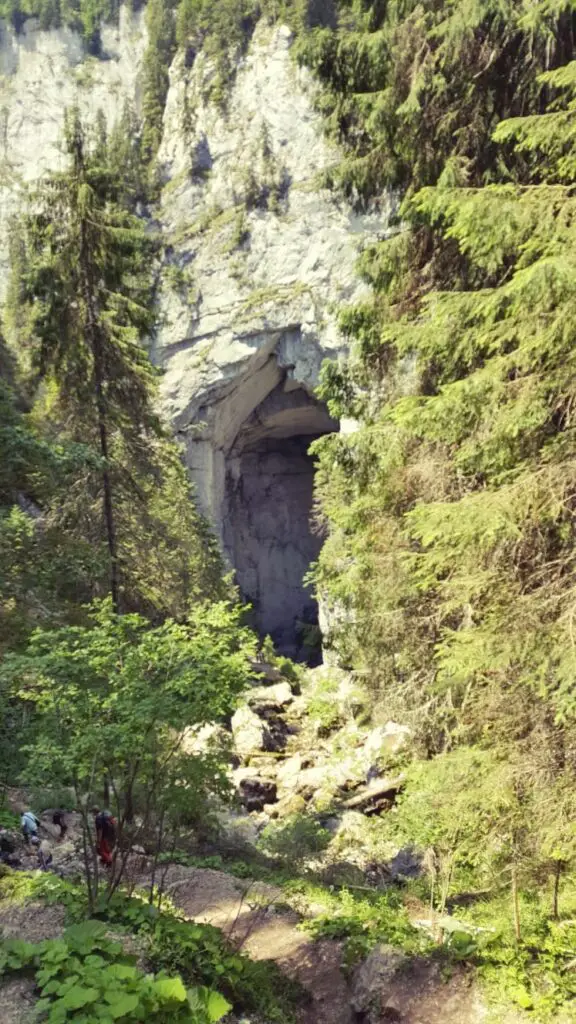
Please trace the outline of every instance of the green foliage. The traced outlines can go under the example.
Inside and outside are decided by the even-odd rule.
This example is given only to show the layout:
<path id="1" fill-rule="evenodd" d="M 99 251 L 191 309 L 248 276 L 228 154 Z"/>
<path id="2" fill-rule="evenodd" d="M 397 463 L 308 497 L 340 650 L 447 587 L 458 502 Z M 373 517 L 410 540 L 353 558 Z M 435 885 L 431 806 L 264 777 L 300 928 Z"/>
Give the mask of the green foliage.
<path id="1" fill-rule="evenodd" d="M 87 51 L 95 56 L 100 53 L 100 39 L 99 30 L 102 22 L 116 20 L 118 16 L 120 5 L 118 0 L 2 0 L 0 7 L 0 16 L 7 19 L 18 32 L 26 18 L 33 17 L 37 18 L 41 29 L 46 30 L 64 25 L 81 33 Z"/>
<path id="2" fill-rule="evenodd" d="M 245 48 L 254 26 L 258 12 L 258 4 L 251 0 L 220 0 L 219 4 L 211 0 L 180 0 L 177 13 L 176 34 L 178 45 L 185 50 L 194 53 L 201 46 L 206 57 L 213 65 L 212 71 L 208 78 L 207 95 L 216 102 L 224 105 L 229 85 L 233 77 L 238 56 Z"/>
<path id="3" fill-rule="evenodd" d="M 146 24 L 148 36 L 148 42 L 143 64 L 143 98 L 142 102 L 143 130 L 142 144 L 145 157 L 150 162 L 155 156 L 161 140 L 162 120 L 169 82 L 168 77 L 170 62 L 175 51 L 175 31 L 173 5 L 167 0 L 149 0 L 146 10 Z"/>
<path id="4" fill-rule="evenodd" d="M 287 1024 L 294 1019 L 292 1007 L 298 990 L 285 979 L 274 965 L 265 961 L 256 962 L 230 950 L 218 929 L 181 921 L 164 919 L 156 928 L 152 938 L 151 957 L 154 963 L 168 970 L 178 970 L 184 979 L 207 985 L 217 985 L 235 1006 L 249 1013 L 259 1013 L 269 1021 Z"/>
<path id="5" fill-rule="evenodd" d="M 97 560 L 81 538 L 76 543 L 49 517 L 41 514 L 48 503 L 61 501 L 74 479 L 88 470 L 92 463 L 91 454 L 84 446 L 66 442 L 55 443 L 37 430 L 30 415 L 24 412 L 17 390 L 9 385 L 8 372 L 5 380 L 0 380 L 0 444 L 3 454 L 0 476 L 0 651 L 7 646 L 15 647 L 24 642 L 29 632 L 40 620 L 53 621 L 74 602 L 80 602 L 89 596 L 88 571 L 97 572 Z M 0 364 L 4 344 L 0 340 Z"/>
<path id="6" fill-rule="evenodd" d="M 180 974 L 186 984 L 218 989 L 230 1000 L 238 1011 L 260 1015 L 273 1024 L 291 1024 L 294 1018 L 294 1009 L 302 994 L 298 986 L 283 977 L 275 964 L 264 961 L 254 962 L 230 946 L 219 929 L 183 919 L 170 905 L 167 899 L 163 898 L 161 912 L 140 897 L 117 894 L 101 908 L 106 921 L 126 927 L 129 931 L 145 938 L 147 955 L 155 969 Z"/>
<path id="7" fill-rule="evenodd" d="M 450 0 L 440 6 L 432 0 L 390 3 L 341 0 L 336 5 L 336 23 L 301 33 L 298 58 L 315 72 L 325 88 L 321 103 L 329 129 L 349 148 L 346 160 L 332 175 L 332 181 L 361 203 L 379 195 L 384 184 L 413 191 L 442 177 L 444 182 L 460 185 L 494 180 L 499 158 L 491 134 L 501 119 L 537 110 L 542 85 L 538 73 L 563 60 L 569 49 L 569 4 L 479 0 Z"/>
<path id="8" fill-rule="evenodd" d="M 5 941 L 0 952 L 0 969 L 2 973 L 33 969 L 40 996 L 35 1008 L 51 1024 L 63 1024 L 68 1021 L 85 1022 L 96 1019 L 107 1023 L 148 1020 L 164 1024 L 175 1020 L 194 1024 L 212 1024 L 226 1015 L 231 1006 L 215 991 L 204 988 L 186 989 L 180 977 L 165 974 L 145 975 L 136 967 L 136 958 L 124 955 L 121 943 L 110 939 L 106 924 L 92 920 L 68 927 L 60 939 L 49 940 L 35 945 L 15 939 Z"/>
<path id="9" fill-rule="evenodd" d="M 272 820 L 263 830 L 259 840 L 259 846 L 263 851 L 279 858 L 286 863 L 300 863 L 324 851 L 330 843 L 331 833 L 320 824 L 314 818 L 304 814 L 296 814 L 277 822 Z"/>
<path id="10" fill-rule="evenodd" d="M 50 905 L 57 904 L 66 907 L 71 923 L 84 918 L 86 906 L 85 895 L 73 884 L 51 873 L 16 871 L 9 869 L 0 882 L 0 900 L 8 904 L 23 905 L 30 901 L 42 901 Z"/>
<path id="11" fill-rule="evenodd" d="M 40 813 L 47 809 L 62 808 L 69 811 L 75 810 L 76 806 L 74 791 L 70 788 L 61 786 L 52 788 L 48 787 L 38 787 L 31 790 L 29 798 L 30 806 L 34 807 L 36 811 Z"/>
<path id="12" fill-rule="evenodd" d="M 329 673 L 323 673 L 319 680 L 315 684 L 313 693 L 307 698 L 307 711 L 311 720 L 318 723 L 324 731 L 329 732 L 342 723 L 343 713 L 342 704 L 336 700 L 340 681 L 336 675 L 331 677 Z"/>
<path id="13" fill-rule="evenodd" d="M 113 565 L 124 606 L 153 616 L 186 614 L 199 598 L 225 596 L 221 561 L 214 538 L 198 512 L 178 447 L 166 434 L 155 412 L 157 379 L 143 343 L 154 322 L 152 274 L 156 243 L 133 212 L 146 187 L 135 113 L 127 106 L 109 139 L 101 124 L 88 133 L 73 114 L 68 123 L 69 169 L 42 182 L 31 198 L 29 213 L 16 232 L 6 319 L 12 349 L 23 353 L 20 390 L 34 394 L 34 406 L 26 417 L 17 409 L 13 391 L 1 392 L 0 425 L 8 453 L 2 479 L 0 546 L 6 551 L 0 583 L 7 637 L 22 643 L 33 624 L 82 618 L 78 607 L 109 589 Z M 85 284 L 98 279 L 97 289 Z"/>
<path id="14" fill-rule="evenodd" d="M 109 942 L 111 928 L 123 930 L 135 937 L 156 973 L 154 977 L 178 976 L 197 993 L 215 990 L 224 994 L 238 1012 L 258 1014 L 273 1024 L 290 1024 L 294 1019 L 295 1008 L 302 999 L 302 993 L 298 985 L 287 980 L 273 963 L 264 961 L 254 962 L 231 947 L 218 929 L 186 920 L 174 908 L 167 897 L 162 896 L 162 910 L 150 903 L 146 894 L 136 893 L 130 896 L 118 890 L 111 899 L 99 901 L 93 908 L 94 918 L 88 922 L 90 930 L 98 923 Z M 66 905 L 68 920 L 83 922 L 87 910 L 85 894 L 81 889 L 50 874 L 15 872 L 0 880 L 0 898 L 14 902 L 40 900 Z"/>
<path id="15" fill-rule="evenodd" d="M 576 736 L 573 637 L 574 549 L 573 322 L 574 49 L 571 4 L 451 1 L 447 4 L 339 3 L 337 25 L 301 37 L 301 59 L 316 71 L 326 88 L 321 102 L 330 128 L 346 146 L 346 160 L 331 176 L 358 205 L 378 204 L 385 190 L 396 189 L 399 203 L 393 236 L 366 248 L 359 267 L 372 292 L 362 304 L 343 311 L 340 324 L 353 349 L 348 363 L 324 368 L 320 392 L 334 414 L 357 419 L 357 431 L 316 441 L 318 510 L 330 530 L 314 576 L 333 611 L 334 643 L 341 657 L 370 682 L 373 703 L 414 727 L 423 761 L 408 769 L 405 790 L 390 821 L 400 841 L 418 844 L 426 856 L 423 891 L 436 912 L 465 890 L 491 889 L 491 900 L 507 905 L 507 938 L 493 950 L 496 974 L 516 976 L 523 1003 L 553 1017 L 574 995 L 562 955 L 549 954 L 544 931 L 531 939 L 530 891 L 551 887 L 540 919 L 562 916 L 574 858 L 574 763 L 569 754 Z"/>
<path id="16" fill-rule="evenodd" d="M 433 950 L 433 941 L 411 925 L 399 892 L 393 888 L 384 893 L 355 893 L 344 888 L 338 892 L 332 892 L 328 898 L 325 893 L 322 900 L 327 903 L 325 912 L 309 920 L 305 920 L 302 927 L 316 938 L 331 938 L 345 941 L 345 957 L 346 963 L 350 968 L 364 957 L 380 942 L 396 946 L 413 955 L 430 954 Z M 313 900 L 319 897 L 315 894 Z"/>
<path id="17" fill-rule="evenodd" d="M 115 864 L 105 885 L 109 896 L 114 891 L 124 871 L 128 851 L 140 833 L 157 849 L 181 828 L 206 814 L 206 796 L 212 792 L 222 796 L 228 791 L 222 765 L 215 756 L 191 757 L 185 751 L 184 736 L 187 727 L 228 714 L 238 693 L 248 684 L 250 658 L 256 645 L 251 634 L 237 625 L 241 610 L 215 604 L 197 609 L 193 624 L 178 624 L 169 620 L 156 628 L 139 615 L 116 616 L 107 602 L 92 609 L 90 626 L 35 632 L 25 654 L 7 656 L 1 669 L 2 683 L 10 697 L 32 705 L 35 712 L 35 738 L 28 751 L 26 774 L 28 782 L 72 786 L 83 821 L 88 892 L 92 906 L 98 896 L 101 879 L 90 852 L 92 846 L 88 810 L 96 800 L 100 783 L 107 778 L 113 797 L 113 808 L 118 821 L 118 843 Z M 140 823 L 137 829 L 131 823 L 136 810 L 140 810 Z"/>
<path id="18" fill-rule="evenodd" d="M 17 814 L 6 809 L 2 809 L 0 812 L 0 828 L 13 829 L 18 828 L 19 824 L 19 818 Z"/>

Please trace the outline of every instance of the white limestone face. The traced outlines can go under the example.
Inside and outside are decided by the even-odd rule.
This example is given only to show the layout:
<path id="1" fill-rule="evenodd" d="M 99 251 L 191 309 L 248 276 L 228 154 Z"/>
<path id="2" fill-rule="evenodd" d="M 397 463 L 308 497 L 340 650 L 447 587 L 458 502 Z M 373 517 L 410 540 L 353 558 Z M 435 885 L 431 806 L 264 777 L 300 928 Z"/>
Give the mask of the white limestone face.
<path id="1" fill-rule="evenodd" d="M 354 268 L 360 244 L 386 227 L 375 217 L 359 217 L 322 185 L 322 176 L 340 157 L 325 137 L 321 116 L 314 110 L 314 82 L 291 58 L 292 34 L 288 28 L 259 23 L 246 55 L 240 59 L 224 112 L 204 98 L 214 70 L 201 53 L 189 69 L 182 55 L 173 64 L 159 157 L 167 183 L 162 196 L 160 216 L 172 266 L 164 272 L 161 302 L 162 321 L 154 354 L 165 370 L 162 385 L 164 407 L 178 430 L 186 437 L 188 458 L 203 504 L 219 524 L 224 496 L 224 464 L 246 420 L 276 387 L 315 389 L 322 360 L 342 353 L 345 347 L 337 326 L 337 307 L 360 298 L 363 288 Z M 265 198 L 266 188 L 276 192 L 277 199 Z M 287 425 L 287 435 L 299 432 Z"/>
<path id="2" fill-rule="evenodd" d="M 79 34 L 65 28 L 39 31 L 36 19 L 27 20 L 18 35 L 5 22 L 0 20 L 0 159 L 2 171 L 0 182 L 0 294 L 4 294 L 8 264 L 8 234 L 10 217 L 19 207 L 22 186 L 37 179 L 47 172 L 62 168 L 64 160 L 61 142 L 66 109 L 77 105 L 88 120 L 94 122 L 99 111 L 103 112 L 110 128 L 121 114 L 126 99 L 138 104 L 140 97 L 140 75 L 146 40 L 143 12 L 133 13 L 128 7 L 122 7 L 117 25 L 102 28 L 102 58 L 86 57 Z"/>
<path id="3" fill-rule="evenodd" d="M 313 395 L 323 360 L 346 352 L 336 319 L 340 306 L 359 300 L 364 290 L 354 267 L 362 243 L 387 231 L 387 216 L 358 216 L 323 185 L 323 176 L 341 157 L 327 139 L 314 104 L 314 81 L 292 58 L 290 29 L 260 22 L 244 54 L 238 54 L 224 109 L 208 97 L 216 70 L 204 53 L 177 56 L 172 65 L 158 160 L 164 188 L 151 225 L 162 233 L 163 255 L 159 283 L 159 318 L 152 356 L 163 369 L 161 387 L 163 410 L 185 445 L 186 460 L 203 509 L 210 518 L 262 628 L 270 631 L 288 649 L 301 624 L 314 622 L 314 602 L 301 579 L 322 540 L 309 529 L 313 466 L 305 453 L 309 439 L 338 427 Z M 143 14 L 122 8 L 118 25 L 102 28 L 102 57 L 86 57 L 79 36 L 67 29 L 40 31 L 32 19 L 18 35 L 0 22 L 0 289 L 7 287 L 9 219 L 22 203 L 22 188 L 46 172 L 63 167 L 62 136 L 65 110 L 76 104 L 91 122 L 102 111 L 110 129 L 129 99 L 140 110 L 146 35 Z"/>

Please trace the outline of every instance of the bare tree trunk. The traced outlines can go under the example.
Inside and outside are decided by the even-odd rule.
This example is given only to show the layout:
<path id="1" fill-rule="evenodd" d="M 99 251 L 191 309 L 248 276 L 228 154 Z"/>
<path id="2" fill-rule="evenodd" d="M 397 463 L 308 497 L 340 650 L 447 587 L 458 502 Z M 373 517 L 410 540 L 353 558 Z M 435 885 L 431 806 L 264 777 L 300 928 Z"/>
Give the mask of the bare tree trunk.
<path id="1" fill-rule="evenodd" d="M 515 864 L 513 864 L 511 870 L 511 887 L 513 907 L 513 911 L 515 938 L 517 943 L 521 942 L 521 927 L 518 890 L 517 869 Z"/>
<path id="2" fill-rule="evenodd" d="M 159 859 L 162 849 L 164 834 L 164 827 L 165 811 L 162 809 L 158 823 L 157 838 L 150 881 L 149 896 L 149 902 L 152 906 L 154 899 L 154 889 Z"/>
<path id="3" fill-rule="evenodd" d="M 79 786 L 75 780 L 74 784 L 76 803 L 80 810 L 82 822 L 82 847 L 86 881 L 89 914 L 92 914 L 98 897 L 99 885 L 98 858 L 92 842 L 89 813 L 81 794 Z"/>
<path id="4" fill-rule="evenodd" d="M 112 489 L 109 470 L 109 455 L 106 410 L 103 388 L 100 343 L 96 338 L 93 347 L 95 370 L 95 384 L 100 442 L 100 448 L 103 461 L 102 481 L 103 485 L 103 505 L 110 562 L 110 590 L 113 608 L 116 614 L 119 614 L 119 591 L 117 545 L 113 510 Z"/>
<path id="5" fill-rule="evenodd" d="M 555 863 L 554 872 L 553 893 L 552 914 L 553 918 L 557 920 L 559 917 L 559 895 L 560 881 L 563 868 L 563 863 L 559 859 Z"/>
<path id="6" fill-rule="evenodd" d="M 112 487 L 109 466 L 108 422 L 104 387 L 105 379 L 101 332 L 95 307 L 95 300 L 90 263 L 89 243 L 86 234 L 86 219 L 84 216 L 81 223 L 80 265 L 83 295 L 87 316 L 86 331 L 94 362 L 94 384 L 97 414 L 100 451 L 102 458 L 103 510 L 110 563 L 110 591 L 114 612 L 119 615 L 119 589 L 117 543 L 114 515 Z"/>

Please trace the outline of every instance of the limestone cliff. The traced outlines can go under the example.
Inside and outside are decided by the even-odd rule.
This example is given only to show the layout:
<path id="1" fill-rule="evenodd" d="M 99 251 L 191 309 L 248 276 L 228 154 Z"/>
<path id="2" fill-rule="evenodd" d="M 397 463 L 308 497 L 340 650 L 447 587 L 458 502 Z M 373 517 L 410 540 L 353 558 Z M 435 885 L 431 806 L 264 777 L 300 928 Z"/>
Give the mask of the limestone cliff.
<path id="1" fill-rule="evenodd" d="M 159 284 L 159 321 L 153 356 L 163 368 L 162 392 L 165 411 L 184 442 L 186 457 L 202 506 L 213 522 L 244 591 L 255 606 L 258 625 L 287 649 L 293 648 L 297 622 L 314 621 L 314 609 L 301 581 L 322 540 L 309 529 L 313 467 L 306 450 L 312 438 L 338 428 L 313 394 L 322 360 L 343 350 L 336 322 L 337 306 L 358 297 L 361 287 L 354 268 L 359 242 L 384 228 L 376 219 L 358 217 L 321 185 L 321 175 L 338 157 L 327 142 L 313 100 L 314 82 L 292 61 L 290 29 L 260 23 L 244 55 L 238 57 L 225 108 L 209 99 L 214 67 L 204 54 L 178 54 L 172 65 L 158 160 L 164 190 L 154 215 L 163 237 L 164 255 Z M 142 62 L 146 46 L 145 18 L 123 8 L 118 25 L 102 30 L 102 58 L 85 57 L 79 37 L 69 30 L 40 31 L 31 20 L 17 36 L 4 23 L 0 35 L 0 105 L 3 181 L 0 187 L 0 259 L 6 272 L 10 214 L 18 208 L 20 185 L 61 164 L 60 142 L 65 108 L 76 102 L 91 119 L 102 109 L 110 127 L 129 98 L 139 110 Z"/>

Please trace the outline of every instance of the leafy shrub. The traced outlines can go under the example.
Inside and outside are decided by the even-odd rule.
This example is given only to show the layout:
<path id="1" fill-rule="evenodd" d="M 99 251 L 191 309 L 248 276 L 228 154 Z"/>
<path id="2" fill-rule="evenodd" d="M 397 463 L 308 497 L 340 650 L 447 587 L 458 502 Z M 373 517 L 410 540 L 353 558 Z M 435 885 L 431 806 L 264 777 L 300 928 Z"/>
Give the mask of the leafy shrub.
<path id="1" fill-rule="evenodd" d="M 429 952 L 433 945 L 429 939 L 410 924 L 400 893 L 395 889 L 390 889 L 385 892 L 364 893 L 360 895 L 346 889 L 330 894 L 325 913 L 303 923 L 302 927 L 316 938 L 346 939 L 345 956 L 347 965 L 351 966 L 359 961 L 377 944 L 382 942 L 393 945 L 413 954 Z"/>
<path id="2" fill-rule="evenodd" d="M 47 903 L 64 905 L 73 920 L 79 920 L 85 915 L 86 907 L 86 899 L 82 888 L 51 873 L 25 872 L 8 869 L 0 884 L 0 900 L 5 900 L 18 904 L 22 904 L 29 900 L 42 900 Z"/>
<path id="3" fill-rule="evenodd" d="M 274 964 L 265 961 L 255 962 L 231 949 L 220 931 L 212 926 L 163 917 L 158 922 L 152 936 L 150 957 L 155 966 L 180 973 L 185 981 L 208 986 L 216 983 L 237 1009 L 261 1015 L 274 1024 L 288 1024 L 293 1018 L 293 1006 L 301 991 L 286 979 Z"/>
<path id="4" fill-rule="evenodd" d="M 325 732 L 329 732 L 336 728 L 343 723 L 343 709 L 336 697 L 339 686 L 339 679 L 329 674 L 321 676 L 316 682 L 313 693 L 309 696 L 307 708 L 310 718 L 318 723 Z"/>
<path id="5" fill-rule="evenodd" d="M 211 988 L 215 986 L 240 1010 L 261 1015 L 272 1024 L 289 1024 L 293 1017 L 293 1008 L 301 993 L 299 987 L 285 978 L 274 964 L 266 962 L 254 962 L 232 949 L 219 929 L 183 919 L 165 898 L 162 911 L 149 904 L 144 895 L 128 897 L 118 892 L 108 903 L 102 905 L 101 912 L 106 921 L 126 927 L 131 933 L 145 933 L 149 941 L 147 955 L 155 969 L 180 974 L 186 984 Z"/>
<path id="6" fill-rule="evenodd" d="M 181 978 L 161 973 L 157 975 L 143 975 L 136 966 L 134 957 L 124 955 L 121 943 L 110 940 L 105 923 L 91 920 L 69 927 L 60 939 L 48 940 L 35 945 L 16 940 L 8 940 L 3 945 L 0 957 L 1 972 L 33 969 L 41 997 L 36 1006 L 37 1014 L 45 1014 L 49 1024 L 65 1024 L 72 1021 L 85 1024 L 96 1019 L 104 1023 L 153 1021 L 157 1024 L 170 1024 L 177 1021 L 190 1024 L 211 1024 L 226 1015 L 230 1006 L 220 994 L 207 988 L 187 990 Z"/>
<path id="7" fill-rule="evenodd" d="M 18 815 L 11 811 L 6 809 L 0 810 L 0 828 L 14 829 L 19 827 L 19 819 Z"/>
<path id="8" fill-rule="evenodd" d="M 75 798 L 72 790 L 67 787 L 48 787 L 44 788 L 32 788 L 30 795 L 30 805 L 39 813 L 48 809 L 56 808 L 60 807 L 68 811 L 74 810 L 76 806 Z"/>
<path id="9" fill-rule="evenodd" d="M 265 851 L 288 861 L 298 863 L 315 854 L 323 852 L 329 844 L 332 837 L 330 832 L 324 828 L 312 817 L 302 814 L 290 816 L 279 822 L 275 821 L 271 822 L 263 829 L 258 845 Z"/>

